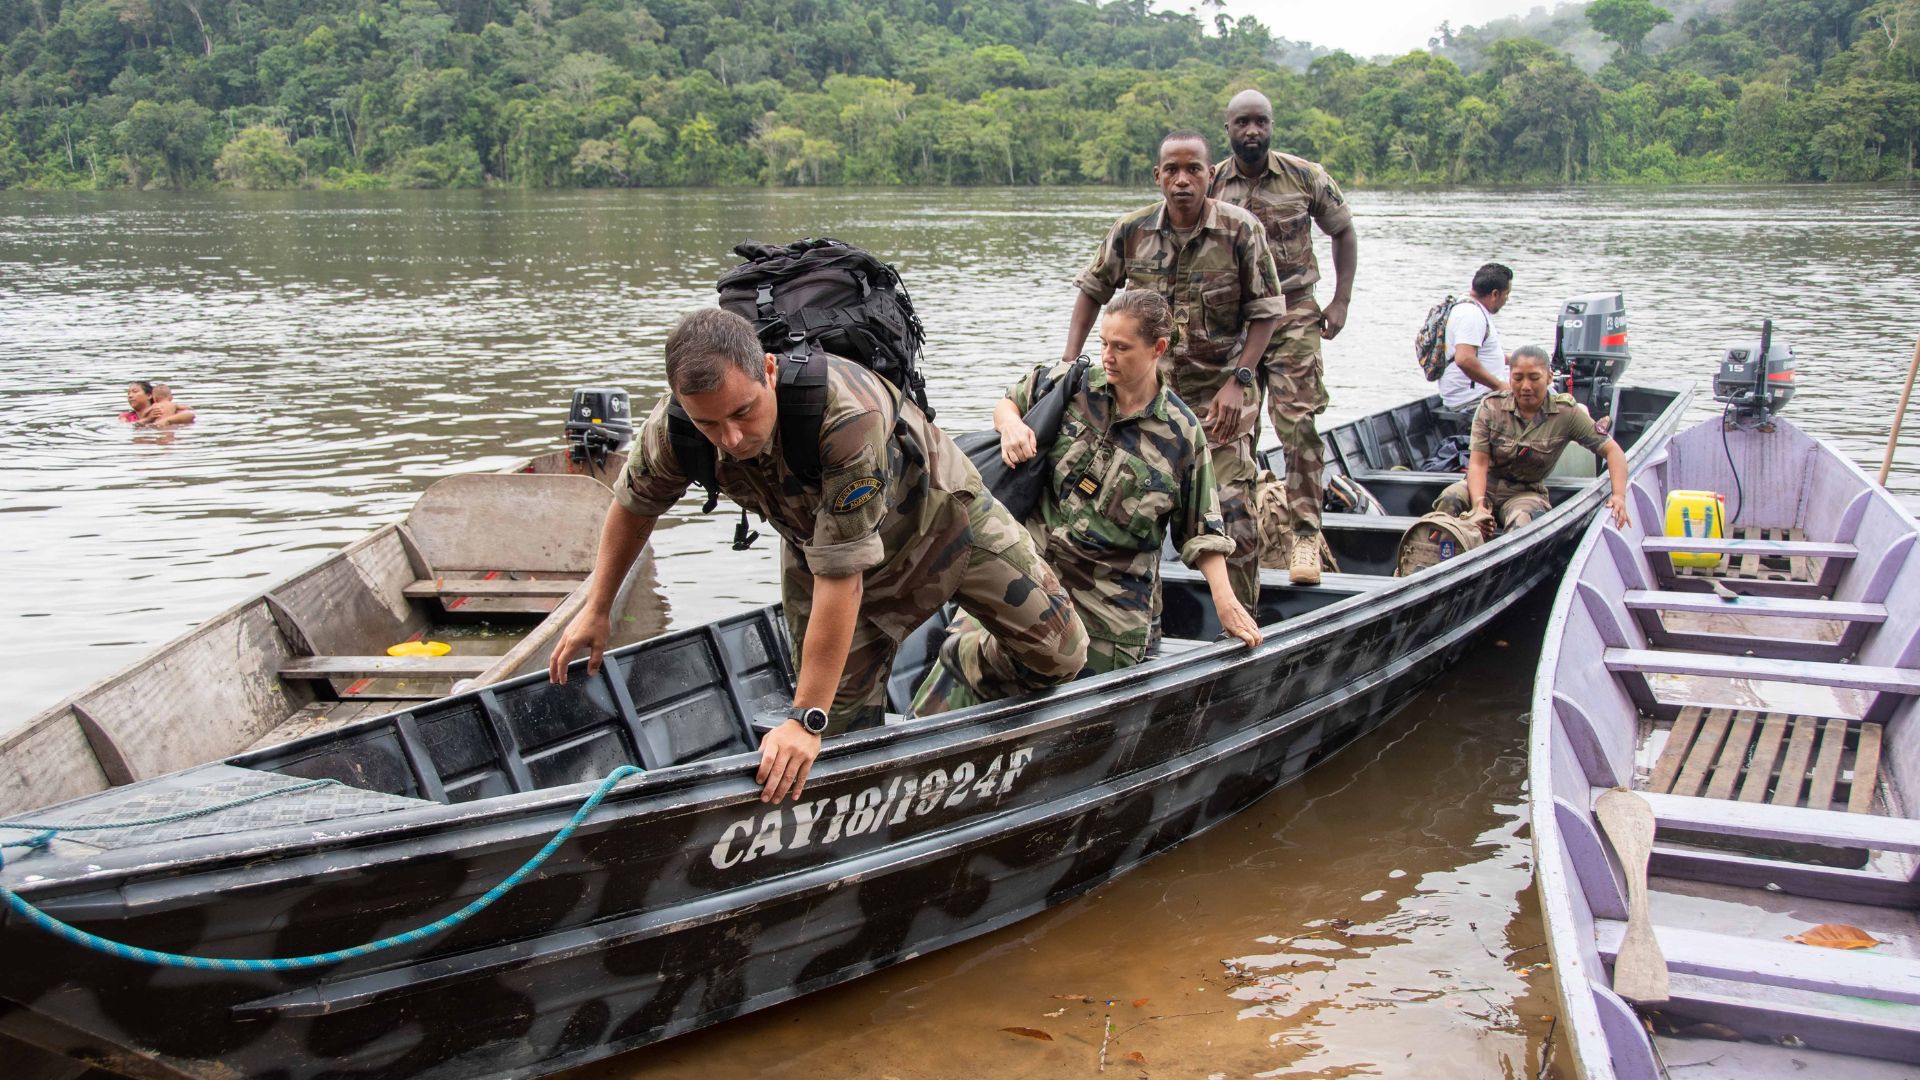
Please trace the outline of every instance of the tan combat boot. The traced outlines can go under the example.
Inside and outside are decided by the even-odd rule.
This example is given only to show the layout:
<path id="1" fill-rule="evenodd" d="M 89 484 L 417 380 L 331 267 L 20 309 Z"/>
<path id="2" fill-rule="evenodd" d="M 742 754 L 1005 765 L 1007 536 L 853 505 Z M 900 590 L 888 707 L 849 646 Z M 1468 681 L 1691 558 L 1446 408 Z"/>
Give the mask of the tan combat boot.
<path id="1" fill-rule="evenodd" d="M 1321 581 L 1321 559 L 1317 534 L 1296 538 L 1292 552 L 1289 570 L 1291 583 L 1295 585 L 1318 585 Z"/>

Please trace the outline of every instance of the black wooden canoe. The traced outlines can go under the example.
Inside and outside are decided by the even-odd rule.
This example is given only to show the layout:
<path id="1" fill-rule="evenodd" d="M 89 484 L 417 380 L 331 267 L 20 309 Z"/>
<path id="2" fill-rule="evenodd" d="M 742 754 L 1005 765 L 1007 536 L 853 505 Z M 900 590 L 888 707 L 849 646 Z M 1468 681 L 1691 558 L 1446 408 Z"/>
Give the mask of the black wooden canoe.
<path id="1" fill-rule="evenodd" d="M 544 843 L 613 767 L 643 765 L 538 873 L 478 918 L 426 943 L 293 974 L 151 969 L 70 944 L 8 914 L 0 924 L 0 1036 L 129 1075 L 212 1077 L 484 1077 L 541 1075 L 712 1024 L 1006 925 L 1083 892 L 1226 818 L 1383 723 L 1503 609 L 1560 571 L 1583 526 L 1604 501 L 1606 480 L 1552 480 L 1556 508 L 1533 525 L 1409 579 L 1388 577 L 1398 533 L 1453 476 L 1393 470 L 1419 462 L 1434 441 L 1431 398 L 1328 431 L 1331 465 L 1366 484 L 1393 517 L 1329 517 L 1327 535 L 1344 571 L 1311 588 L 1290 588 L 1281 572 L 1262 582 L 1262 647 L 1221 640 L 1200 576 L 1174 567 L 1166 582 L 1166 644 L 1153 662 L 1048 692 L 831 740 L 800 802 L 767 807 L 752 781 L 757 730 L 784 712 L 792 679 L 787 639 L 772 607 L 678 631 L 610 653 L 603 674 L 557 686 L 531 676 L 34 812 L 34 821 L 117 821 L 156 817 L 318 777 L 345 781 L 171 825 L 70 835 L 30 854 L 11 849 L 0 883 L 56 917 L 106 937 L 156 949 L 223 957 L 285 957 L 347 947 L 432 921 L 486 892 Z M 1633 458 L 1657 451 L 1673 432 L 1689 395 L 1671 390 L 1623 390 L 1615 423 Z M 910 687 L 925 642 L 909 641 L 894 689 Z"/>

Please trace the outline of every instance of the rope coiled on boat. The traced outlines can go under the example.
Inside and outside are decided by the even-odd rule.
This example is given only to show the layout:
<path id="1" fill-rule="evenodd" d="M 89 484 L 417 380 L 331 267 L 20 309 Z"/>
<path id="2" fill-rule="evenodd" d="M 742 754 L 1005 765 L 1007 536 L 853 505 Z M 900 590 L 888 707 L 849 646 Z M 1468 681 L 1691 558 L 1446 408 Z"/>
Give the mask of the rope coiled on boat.
<path id="1" fill-rule="evenodd" d="M 422 926 L 351 948 L 296 957 L 254 959 L 205 957 L 152 950 L 107 939 L 80 929 L 43 912 L 4 885 L 0 885 L 0 898 L 10 910 L 35 926 L 72 943 L 118 958 L 156 966 L 223 971 L 264 972 L 299 970 L 330 965 L 432 938 L 464 923 L 509 893 L 557 851 L 621 780 L 645 772 L 637 766 L 623 765 L 610 772 L 563 826 L 531 858 L 480 897 L 456 911 Z M 324 780 L 257 794 L 223 804 L 145 821 L 70 826 L 0 822 L 0 828 L 46 830 L 39 836 L 0 847 L 45 848 L 59 832 L 138 827 L 212 813 L 264 798 L 339 782 Z"/>

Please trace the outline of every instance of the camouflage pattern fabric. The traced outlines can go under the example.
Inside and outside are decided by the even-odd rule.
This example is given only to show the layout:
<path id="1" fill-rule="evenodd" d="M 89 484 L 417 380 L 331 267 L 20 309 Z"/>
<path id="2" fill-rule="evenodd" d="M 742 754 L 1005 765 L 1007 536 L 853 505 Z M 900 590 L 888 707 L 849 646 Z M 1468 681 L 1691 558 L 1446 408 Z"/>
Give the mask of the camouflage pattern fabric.
<path id="1" fill-rule="evenodd" d="M 1531 424 L 1517 413 L 1511 390 L 1487 395 L 1479 404 L 1473 420 L 1470 451 L 1487 454 L 1490 460 L 1488 494 L 1503 529 L 1527 524 L 1551 508 L 1544 482 L 1568 444 L 1575 442 L 1596 453 L 1610 440 L 1570 394 L 1550 394 Z M 1461 515 L 1472 510 L 1465 480 L 1449 485 L 1434 502 L 1434 509 Z"/>
<path id="2" fill-rule="evenodd" d="M 1025 531 L 992 518 L 993 503 L 967 456 L 886 380 L 853 362 L 831 357 L 820 440 L 821 479 L 810 485 L 788 468 L 777 426 L 766 450 L 749 461 L 716 456 L 716 486 L 738 505 L 763 517 L 783 539 L 782 592 L 796 650 L 804 640 L 813 576 L 863 575 L 863 600 L 851 650 L 836 698 L 829 733 L 875 718 L 874 705 L 883 703 L 885 677 L 897 643 L 948 600 L 972 594 L 976 605 L 987 606 L 980 590 L 998 586 L 1000 601 L 1016 592 L 1027 597 L 1006 572 L 977 581 L 983 560 L 1006 562 L 1001 555 L 1026 544 L 1010 557 L 1024 565 L 1039 559 Z M 660 517 L 685 495 L 691 481 L 680 471 L 669 443 L 664 399 L 642 425 L 615 494 L 623 507 L 647 517 Z M 1049 685 L 1079 671 L 1084 633 L 1070 609 L 1050 624 L 1023 603 L 1013 603 L 1023 620 L 1005 647 L 1019 657 L 1021 668 L 996 686 Z M 1047 648 L 1063 650 L 1061 657 L 1036 654 Z"/>
<path id="3" fill-rule="evenodd" d="M 1256 482 L 1256 508 L 1254 516 L 1259 529 L 1260 541 L 1260 567 L 1272 569 L 1289 569 L 1296 536 L 1284 480 L 1264 468 L 1258 474 Z M 1322 532 L 1314 532 L 1321 557 L 1321 567 L 1324 571 L 1339 572 L 1339 566 Z"/>
<path id="4" fill-rule="evenodd" d="M 959 707 L 1069 681 L 1083 669 L 1089 653 L 1089 639 L 1083 622 L 1060 579 L 1041 557 L 1032 536 L 998 502 L 988 498 L 975 507 L 973 545 L 966 574 L 955 598 L 963 612 L 949 630 L 934 668 L 916 693 L 912 708 L 915 716 L 928 716 Z"/>
<path id="5" fill-rule="evenodd" d="M 1122 287 L 1149 289 L 1167 298 L 1173 310 L 1176 331 L 1161 364 L 1162 380 L 1204 421 L 1209 418 L 1214 398 L 1230 377 L 1243 345 L 1246 322 L 1286 315 L 1286 303 L 1262 227 L 1250 213 L 1230 204 L 1208 199 L 1198 227 L 1190 237 L 1181 238 L 1166 220 L 1164 202 L 1126 214 L 1113 227 L 1088 266 L 1075 279 L 1075 287 L 1103 305 Z M 1252 432 L 1258 428 L 1261 390 L 1258 382 L 1246 392 L 1239 424 L 1250 434 L 1232 444 L 1211 447 L 1222 515 L 1237 549 L 1229 558 L 1229 574 L 1236 596 L 1251 610 L 1258 609 L 1258 530 L 1252 518 L 1254 465 Z"/>
<path id="6" fill-rule="evenodd" d="M 1321 279 L 1313 248 L 1310 221 L 1330 236 L 1351 226 L 1351 212 L 1339 187 L 1320 164 L 1291 155 L 1269 150 L 1265 174 L 1256 179 L 1246 176 L 1237 158 L 1230 155 L 1217 166 L 1209 192 L 1214 198 L 1249 211 L 1262 224 L 1284 293 L 1291 295 L 1309 291 Z"/>
<path id="7" fill-rule="evenodd" d="M 1308 297 L 1304 307 L 1295 307 L 1280 323 L 1260 366 L 1269 414 L 1286 460 L 1285 485 L 1293 530 L 1305 538 L 1319 532 L 1324 496 L 1325 449 L 1314 419 L 1330 402 L 1323 378 L 1319 307 Z"/>

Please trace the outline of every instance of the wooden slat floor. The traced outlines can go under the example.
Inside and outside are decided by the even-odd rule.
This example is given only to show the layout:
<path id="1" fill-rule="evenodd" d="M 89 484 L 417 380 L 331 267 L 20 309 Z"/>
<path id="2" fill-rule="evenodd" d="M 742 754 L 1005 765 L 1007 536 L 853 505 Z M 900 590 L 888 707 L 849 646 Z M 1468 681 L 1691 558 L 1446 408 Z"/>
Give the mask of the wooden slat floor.
<path id="1" fill-rule="evenodd" d="M 1659 793 L 1858 813 L 1885 813 L 1883 801 L 1875 798 L 1881 755 L 1882 725 L 1777 712 L 1691 706 L 1681 710 L 1671 726 L 1656 725 L 1656 738 L 1664 727 L 1665 740 L 1644 789 Z"/>

